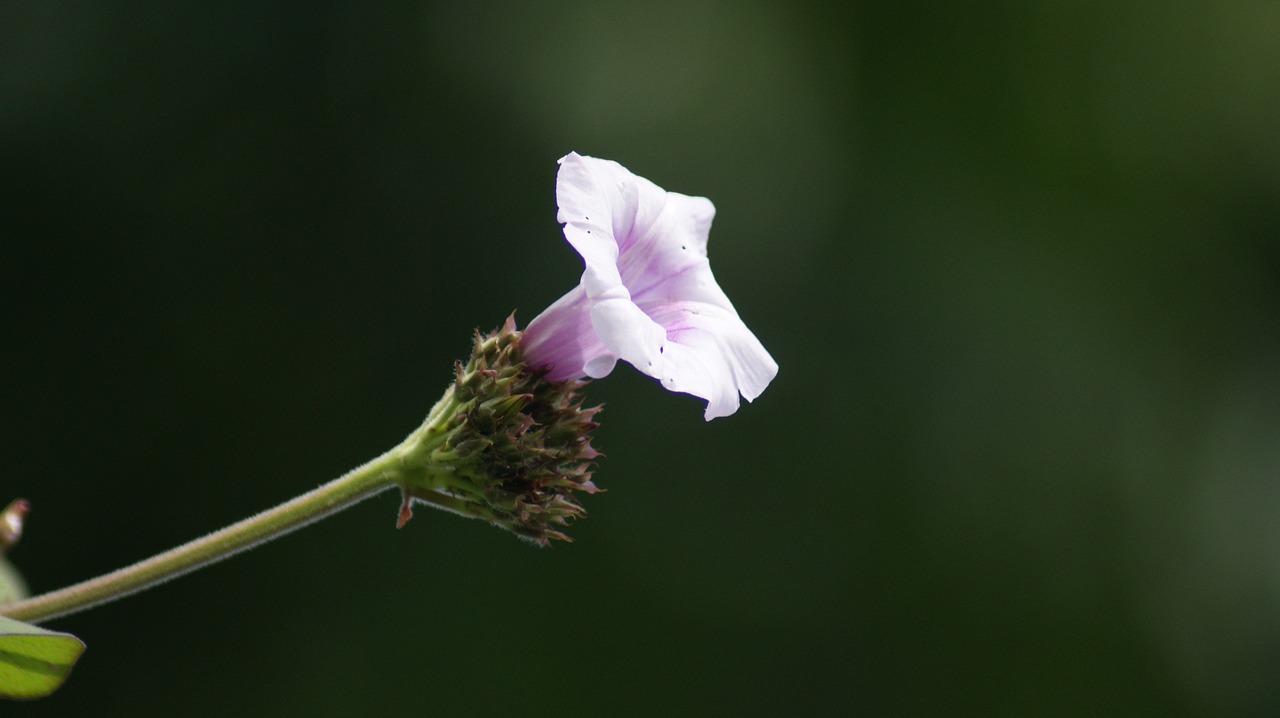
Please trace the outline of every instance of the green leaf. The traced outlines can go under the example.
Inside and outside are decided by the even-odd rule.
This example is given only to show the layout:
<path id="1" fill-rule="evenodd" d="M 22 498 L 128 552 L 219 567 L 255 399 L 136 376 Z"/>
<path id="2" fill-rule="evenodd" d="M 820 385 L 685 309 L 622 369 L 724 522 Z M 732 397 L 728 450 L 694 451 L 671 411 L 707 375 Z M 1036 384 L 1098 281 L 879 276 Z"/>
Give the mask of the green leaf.
<path id="1" fill-rule="evenodd" d="M 69 634 L 54 632 L 0 616 L 0 697 L 14 699 L 31 699 L 43 697 L 55 691 L 64 681 L 85 647 L 79 639 Z"/>
<path id="2" fill-rule="evenodd" d="M 0 606 L 21 600 L 27 597 L 29 593 L 27 586 L 19 572 L 4 558 L 0 555 Z"/>

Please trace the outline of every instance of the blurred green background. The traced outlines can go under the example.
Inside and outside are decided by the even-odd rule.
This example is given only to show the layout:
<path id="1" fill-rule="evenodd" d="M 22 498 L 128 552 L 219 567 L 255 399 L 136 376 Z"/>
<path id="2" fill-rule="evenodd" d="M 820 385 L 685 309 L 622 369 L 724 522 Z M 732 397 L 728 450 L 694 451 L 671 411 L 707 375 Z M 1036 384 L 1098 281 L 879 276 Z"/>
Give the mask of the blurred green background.
<path id="1" fill-rule="evenodd" d="M 494 327 L 514 308 L 525 322 L 576 282 L 581 266 L 555 224 L 554 160 L 571 150 L 616 160 L 667 189 L 711 197 L 719 209 L 709 247 L 719 281 L 782 367 L 771 389 L 733 417 L 704 425 L 700 404 L 622 368 L 588 393 L 607 404 L 597 442 L 607 453 L 574 544 L 538 551 L 488 526 L 423 509 L 403 531 L 393 530 L 397 499 L 388 493 L 276 543 L 146 593 L 50 624 L 80 634 L 90 649 L 59 695 L 6 712 L 55 716 L 648 715 L 1047 715 L 1278 716 L 1280 700 L 1280 4 L 1264 2 L 729 2 L 124 3 L 12 1 L 0 14 L 0 497 L 32 500 L 26 538 L 10 556 L 40 591 L 121 566 L 285 500 L 391 447 L 421 421 L 477 327 Z"/>

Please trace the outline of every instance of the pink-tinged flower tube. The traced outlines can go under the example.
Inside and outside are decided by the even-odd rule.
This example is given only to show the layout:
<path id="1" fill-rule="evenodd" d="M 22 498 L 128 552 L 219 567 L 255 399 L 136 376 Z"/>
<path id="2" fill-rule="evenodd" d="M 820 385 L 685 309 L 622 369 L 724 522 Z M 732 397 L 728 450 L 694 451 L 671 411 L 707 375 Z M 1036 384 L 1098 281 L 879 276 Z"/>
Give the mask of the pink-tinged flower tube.
<path id="1" fill-rule="evenodd" d="M 661 382 L 666 389 L 707 399 L 706 420 L 733 414 L 739 406 L 739 393 L 750 402 L 761 394 L 776 374 L 779 366 L 743 322 L 711 273 L 706 248 L 715 206 L 707 199 L 668 192 L 611 161 L 571 153 L 560 159 L 556 190 L 559 217 L 566 239 L 582 257 L 585 267 L 580 284 L 533 319 L 522 334 L 521 342 L 529 364 L 546 369 L 548 381 L 606 377 L 620 358 Z"/>

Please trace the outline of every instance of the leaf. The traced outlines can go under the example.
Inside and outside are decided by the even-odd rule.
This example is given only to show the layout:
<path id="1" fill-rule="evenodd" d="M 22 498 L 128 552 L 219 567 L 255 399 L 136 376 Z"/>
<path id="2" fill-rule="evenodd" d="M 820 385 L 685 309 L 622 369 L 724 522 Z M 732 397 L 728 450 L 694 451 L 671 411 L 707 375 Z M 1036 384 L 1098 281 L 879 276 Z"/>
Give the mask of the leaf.
<path id="1" fill-rule="evenodd" d="M 19 572 L 4 558 L 0 556 L 0 606 L 21 600 L 27 597 L 29 593 L 27 586 Z"/>
<path id="2" fill-rule="evenodd" d="M 14 699 L 33 699 L 45 696 L 56 690 L 64 681 L 85 647 L 79 639 L 69 634 L 50 631 L 31 625 L 0 616 L 0 697 Z"/>

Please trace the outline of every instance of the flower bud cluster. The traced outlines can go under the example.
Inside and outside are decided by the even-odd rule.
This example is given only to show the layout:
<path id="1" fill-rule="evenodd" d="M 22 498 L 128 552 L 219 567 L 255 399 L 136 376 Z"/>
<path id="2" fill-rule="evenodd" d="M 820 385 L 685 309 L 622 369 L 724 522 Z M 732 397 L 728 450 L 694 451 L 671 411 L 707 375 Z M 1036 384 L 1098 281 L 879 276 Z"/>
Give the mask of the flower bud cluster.
<path id="1" fill-rule="evenodd" d="M 466 516 L 484 519 L 543 546 L 553 539 L 570 540 L 560 529 L 586 512 L 575 499 L 575 492 L 595 493 L 598 489 L 591 481 L 593 461 L 600 454 L 592 447 L 590 433 L 597 425 L 592 419 L 601 407 L 582 409 L 581 381 L 548 382 L 543 379 L 544 371 L 531 369 L 524 360 L 513 318 L 487 336 L 477 333 L 469 361 L 456 363 L 453 383 L 424 425 L 404 444 L 401 487 L 405 500 L 401 510 L 400 526 L 411 516 L 410 505 L 417 500 Z"/>

